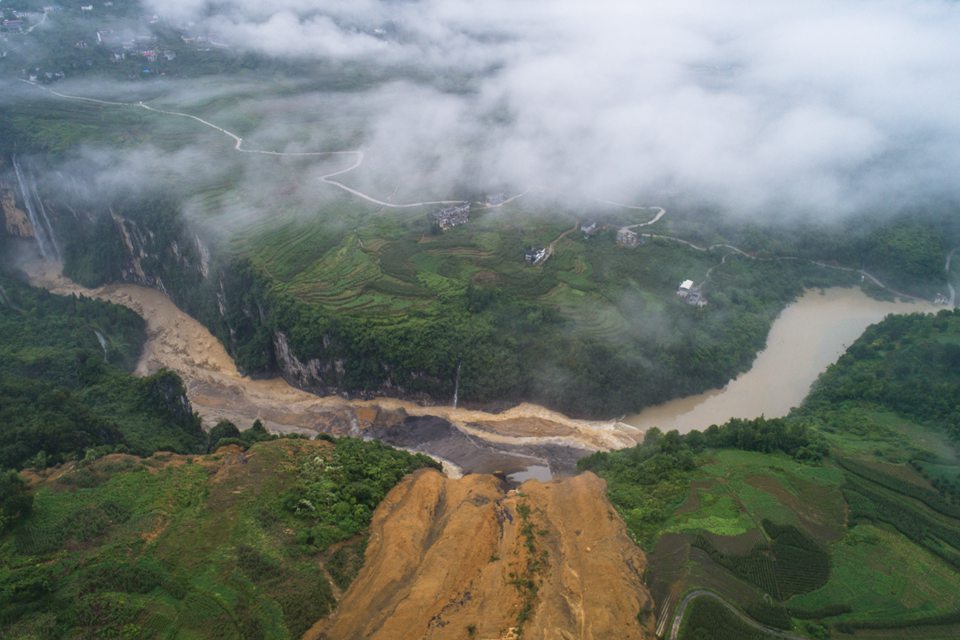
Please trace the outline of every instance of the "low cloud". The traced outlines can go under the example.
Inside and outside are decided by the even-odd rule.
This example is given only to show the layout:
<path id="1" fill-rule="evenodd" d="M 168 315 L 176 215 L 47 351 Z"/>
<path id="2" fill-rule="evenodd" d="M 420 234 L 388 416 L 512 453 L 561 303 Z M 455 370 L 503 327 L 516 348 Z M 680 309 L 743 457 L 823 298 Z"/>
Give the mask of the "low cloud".
<path id="1" fill-rule="evenodd" d="M 262 55 L 341 64 L 344 73 L 373 78 L 339 94 L 315 89 L 296 97 L 242 96 L 231 109 L 257 113 L 256 126 L 244 136 L 251 145 L 288 150 L 364 149 L 365 164 L 341 179 L 380 198 L 460 197 L 466 190 L 507 189 L 517 193 L 531 188 L 565 202 L 586 202 L 593 198 L 653 204 L 678 196 L 744 215 L 828 217 L 960 195 L 960 109 L 960 5 L 946 0 L 810 0 L 806 2 L 678 0 L 674 2 L 551 0 L 273 0 L 146 0 L 147 8 L 169 22 Z M 173 85 L 164 103 L 188 107 L 224 87 L 207 88 L 204 82 Z M 305 173 L 318 183 L 331 160 Z M 316 191 L 335 190 L 331 185 L 314 184 Z"/>

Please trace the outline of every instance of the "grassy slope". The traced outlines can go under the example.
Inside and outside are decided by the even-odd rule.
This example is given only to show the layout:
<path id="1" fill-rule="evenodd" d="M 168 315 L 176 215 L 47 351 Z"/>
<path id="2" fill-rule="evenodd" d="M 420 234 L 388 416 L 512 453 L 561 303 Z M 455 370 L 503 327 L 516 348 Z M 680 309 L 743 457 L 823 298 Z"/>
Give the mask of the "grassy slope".
<path id="1" fill-rule="evenodd" d="M 336 384 L 349 391 L 375 391 L 387 384 L 439 398 L 451 397 L 459 364 L 462 401 L 497 402 L 532 400 L 575 414 L 614 416 L 674 397 L 718 386 L 750 365 L 778 311 L 805 287 L 853 283 L 855 276 L 806 266 L 801 262 L 758 262 L 734 256 L 714 272 L 707 290 L 711 305 L 702 312 L 683 304 L 673 295 L 678 283 L 687 278 L 700 282 L 727 250 L 720 248 L 705 254 L 668 241 L 652 241 L 632 251 L 616 247 L 613 238 L 617 227 L 648 220 L 653 213 L 598 206 L 576 213 L 539 210 L 535 199 L 521 199 L 497 211 L 474 207 L 469 224 L 436 236 L 429 233 L 425 210 L 382 210 L 331 189 L 327 198 L 306 204 L 266 202 L 256 188 L 243 184 L 239 164 L 234 175 L 221 174 L 205 185 L 158 174 L 156 187 L 173 195 L 163 212 L 137 223 L 165 238 L 181 224 L 161 218 L 176 218 L 177 200 L 189 201 L 192 210 L 232 236 L 218 257 L 226 272 L 237 271 L 234 260 L 249 264 L 266 296 L 252 297 L 247 285 L 227 296 L 228 314 L 243 321 L 260 316 L 262 326 L 226 326 L 216 307 L 218 277 L 204 284 L 177 272 L 178 261 L 166 246 L 150 247 L 162 264 L 146 266 L 153 276 L 160 276 L 178 303 L 206 323 L 226 341 L 244 370 L 261 371 L 276 368 L 270 353 L 272 331 L 284 330 L 301 361 L 317 356 L 345 362 L 346 372 Z M 15 147 L 67 155 L 81 142 L 131 148 L 150 143 L 173 151 L 195 142 L 229 150 L 230 140 L 193 122 L 122 107 L 108 109 L 35 97 L 13 106 L 1 125 L 16 135 Z M 785 235 L 730 222 L 722 229 L 689 212 L 672 211 L 650 231 L 687 237 L 702 245 L 732 241 L 763 254 L 772 245 L 781 253 L 870 264 L 871 243 L 850 234 L 812 228 Z M 118 278 L 116 261 L 92 259 L 118 250 L 108 222 L 97 234 L 67 233 L 66 271 L 86 283 Z M 576 231 L 557 243 L 555 255 L 542 267 L 530 267 L 521 260 L 524 247 L 546 245 L 578 221 L 598 220 L 609 228 L 589 241 Z M 189 109 L 246 135 L 264 113 L 247 114 L 218 99 Z M 938 236 L 921 246 L 924 263 L 941 260 Z M 881 235 L 877 241 L 894 254 L 905 241 L 898 235 Z M 275 180 L 283 179 L 256 158 L 248 160 Z M 136 205 L 116 208 L 132 219 L 142 218 Z M 180 246 L 193 245 L 193 236 L 185 231 Z M 249 211 L 249 218 L 239 224 L 237 210 Z M 295 306 L 295 314 L 270 313 Z"/>
<path id="2" fill-rule="evenodd" d="M 696 463 L 690 470 L 675 470 L 666 479 L 643 485 L 635 463 L 607 469 L 611 495 L 636 535 L 652 549 L 650 577 L 657 602 L 693 587 L 710 588 L 764 621 L 789 620 L 796 631 L 817 637 L 855 629 L 858 637 L 953 638 L 960 618 L 960 573 L 957 566 L 960 549 L 960 468 L 954 418 L 960 398 L 960 370 L 955 366 L 953 347 L 960 336 L 960 313 L 943 312 L 938 316 L 890 318 L 871 329 L 820 380 L 803 407 L 786 419 L 785 425 L 803 425 L 829 444 L 831 455 L 818 465 L 799 461 L 782 453 L 705 449 L 701 453 L 696 440 L 689 440 Z M 753 556 L 751 550 L 772 548 L 771 537 L 762 524 L 765 519 L 796 527 L 830 555 L 830 579 L 801 589 L 778 594 L 777 561 L 768 562 L 769 550 Z M 686 626 L 685 637 L 694 639 L 699 622 Z M 626 452 L 611 456 L 637 460 L 639 455 Z M 771 613 L 770 598 L 784 602 Z M 717 615 L 699 612 L 696 619 Z"/>
<path id="3" fill-rule="evenodd" d="M 401 476 L 428 461 L 375 444 L 348 440 L 337 442 L 284 439 L 254 444 L 246 453 L 231 445 L 211 455 L 183 456 L 165 453 L 142 459 L 116 453 L 87 464 L 72 464 L 30 477 L 36 488 L 33 514 L 0 539 L 0 633 L 5 638 L 143 637 L 148 638 L 294 638 L 335 607 L 338 590 L 346 587 L 359 567 L 370 509 Z M 352 487 L 352 494 L 337 487 Z"/>

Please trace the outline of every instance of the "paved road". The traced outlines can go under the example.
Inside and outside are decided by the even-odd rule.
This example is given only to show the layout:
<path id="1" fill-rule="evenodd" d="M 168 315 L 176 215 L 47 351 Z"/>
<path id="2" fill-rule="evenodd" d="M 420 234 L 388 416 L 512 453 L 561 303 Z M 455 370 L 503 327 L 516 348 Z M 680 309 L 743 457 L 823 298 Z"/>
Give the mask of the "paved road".
<path id="1" fill-rule="evenodd" d="M 754 620 L 729 603 L 718 595 L 708 590 L 698 589 L 688 593 L 680 603 L 674 615 L 670 633 L 669 640 L 678 640 L 681 625 L 687 608 L 692 601 L 701 597 L 711 598 L 719 602 L 743 622 L 751 627 L 771 636 L 785 640 L 807 640 L 804 636 L 800 636 L 764 625 Z"/>
<path id="2" fill-rule="evenodd" d="M 461 204 L 463 200 L 427 201 L 399 204 L 383 201 L 334 179 L 357 169 L 362 165 L 365 157 L 362 150 L 317 151 L 313 152 L 291 152 L 244 148 L 244 139 L 233 132 L 195 115 L 182 112 L 166 110 L 150 106 L 141 101 L 135 103 L 108 101 L 62 93 L 34 82 L 20 80 L 62 98 L 107 106 L 134 107 L 162 114 L 191 119 L 227 136 L 234 141 L 234 150 L 238 152 L 283 157 L 324 157 L 350 155 L 355 156 L 355 161 L 347 167 L 321 176 L 321 181 L 381 207 L 400 209 L 439 205 Z M 643 234 L 644 237 L 657 238 L 679 243 L 701 252 L 708 252 L 718 248 L 725 248 L 734 253 L 752 260 L 801 260 L 824 268 L 857 273 L 877 286 L 905 299 L 920 300 L 915 296 L 893 289 L 865 270 L 834 265 L 814 260 L 795 257 L 760 258 L 729 244 L 718 244 L 702 247 L 681 238 L 658 234 Z M 656 210 L 655 216 L 650 221 L 627 226 L 631 229 L 653 225 L 667 213 L 663 207 L 630 205 L 613 201 L 599 200 L 604 203 L 636 210 Z M 956 291 L 950 279 L 951 260 L 959 248 L 953 250 L 947 257 L 945 268 L 950 295 L 949 302 L 951 307 L 956 306 Z M 509 198 L 498 206 L 502 206 L 526 194 L 526 192 Z M 720 264 L 708 270 L 707 279 L 716 267 L 724 263 L 729 254 L 724 256 Z M 549 256 L 556 241 L 548 249 Z"/>
<path id="3" fill-rule="evenodd" d="M 860 274 L 863 278 L 870 281 L 877 286 L 901 298 L 917 301 L 927 301 L 916 296 L 894 289 L 866 270 L 849 267 L 845 267 L 805 258 L 790 256 L 775 256 L 768 258 L 758 257 L 732 245 L 726 244 L 716 244 L 705 247 L 700 246 L 678 237 L 659 234 L 643 233 L 642 237 L 661 239 L 682 244 L 700 252 L 708 252 L 720 248 L 728 249 L 730 253 L 726 254 L 719 264 L 708 270 L 707 278 L 714 269 L 723 264 L 731 252 L 748 259 L 760 261 L 798 261 L 807 262 L 822 268 Z"/>

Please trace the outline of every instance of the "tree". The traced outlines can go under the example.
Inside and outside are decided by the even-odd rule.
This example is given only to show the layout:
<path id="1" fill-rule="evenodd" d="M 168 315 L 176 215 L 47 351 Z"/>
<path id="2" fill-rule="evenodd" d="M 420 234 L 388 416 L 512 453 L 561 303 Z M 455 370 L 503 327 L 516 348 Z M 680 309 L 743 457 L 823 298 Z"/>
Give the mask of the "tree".
<path id="1" fill-rule="evenodd" d="M 229 438 L 240 438 L 240 431 L 233 423 L 227 420 L 221 420 L 210 431 L 208 437 L 208 452 L 212 452 L 216 450 L 218 444 L 222 439 Z"/>
<path id="2" fill-rule="evenodd" d="M 32 508 L 33 496 L 29 493 L 27 485 L 17 472 L 10 470 L 0 472 L 0 533 L 13 525 L 20 519 L 29 514 Z"/>

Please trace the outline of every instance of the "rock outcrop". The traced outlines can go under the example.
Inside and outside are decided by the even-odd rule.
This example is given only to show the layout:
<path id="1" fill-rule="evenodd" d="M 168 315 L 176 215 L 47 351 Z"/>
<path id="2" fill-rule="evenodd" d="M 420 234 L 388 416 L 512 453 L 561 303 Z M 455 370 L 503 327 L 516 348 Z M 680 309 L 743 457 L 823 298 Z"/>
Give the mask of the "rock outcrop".
<path id="1" fill-rule="evenodd" d="M 34 230 L 27 214 L 16 206 L 16 200 L 14 190 L 0 186 L 0 208 L 3 214 L 6 232 L 13 237 L 26 238 L 34 237 Z"/>

